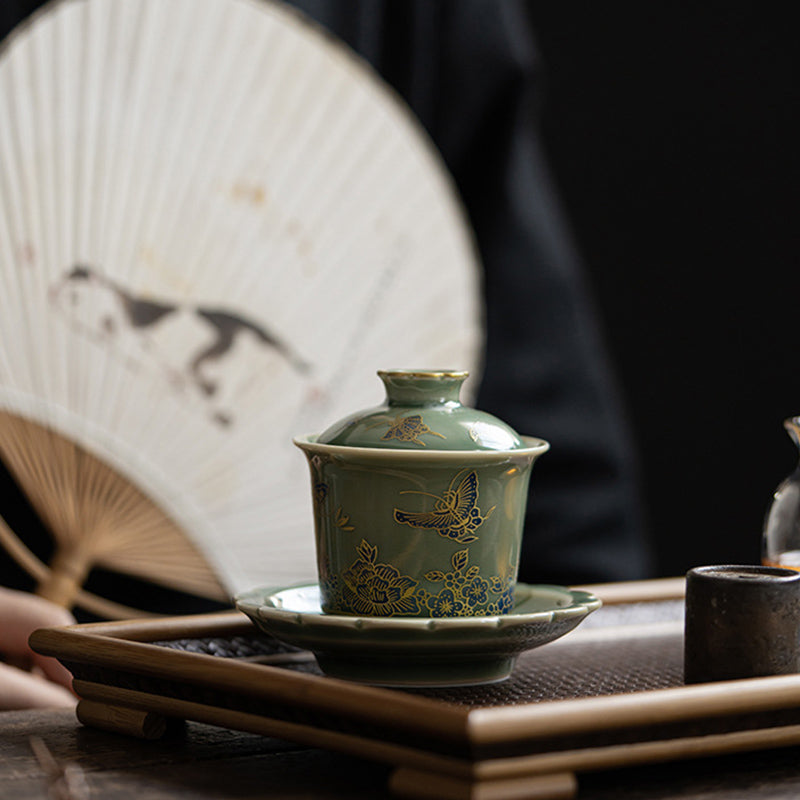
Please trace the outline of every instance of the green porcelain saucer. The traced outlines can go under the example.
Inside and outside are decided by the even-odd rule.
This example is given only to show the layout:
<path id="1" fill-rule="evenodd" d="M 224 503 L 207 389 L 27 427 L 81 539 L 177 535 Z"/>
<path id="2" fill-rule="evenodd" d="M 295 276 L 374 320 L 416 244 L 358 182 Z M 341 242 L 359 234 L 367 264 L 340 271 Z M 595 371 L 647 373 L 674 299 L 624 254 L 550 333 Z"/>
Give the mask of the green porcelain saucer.
<path id="1" fill-rule="evenodd" d="M 502 616 L 429 618 L 391 617 L 385 618 L 332 615 L 321 612 L 318 584 L 307 584 L 293 587 L 256 589 L 237 596 L 234 603 L 263 631 L 284 642 L 313 652 L 321 669 L 329 676 L 378 685 L 412 687 L 470 685 L 501 681 L 509 676 L 519 653 L 548 643 L 571 631 L 590 613 L 600 607 L 601 601 L 590 593 L 557 586 L 516 584 L 514 610 Z"/>

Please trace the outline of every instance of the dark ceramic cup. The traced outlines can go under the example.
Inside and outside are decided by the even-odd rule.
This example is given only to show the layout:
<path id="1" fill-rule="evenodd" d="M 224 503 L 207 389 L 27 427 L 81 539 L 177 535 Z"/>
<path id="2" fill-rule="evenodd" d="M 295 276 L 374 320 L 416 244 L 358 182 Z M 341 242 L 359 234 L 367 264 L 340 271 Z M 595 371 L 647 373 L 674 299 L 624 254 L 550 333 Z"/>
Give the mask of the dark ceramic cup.
<path id="1" fill-rule="evenodd" d="M 686 683 L 698 683 L 800 672 L 800 573 L 792 570 L 761 566 L 725 565 L 698 567 L 687 572 L 684 650 L 684 675 Z"/>

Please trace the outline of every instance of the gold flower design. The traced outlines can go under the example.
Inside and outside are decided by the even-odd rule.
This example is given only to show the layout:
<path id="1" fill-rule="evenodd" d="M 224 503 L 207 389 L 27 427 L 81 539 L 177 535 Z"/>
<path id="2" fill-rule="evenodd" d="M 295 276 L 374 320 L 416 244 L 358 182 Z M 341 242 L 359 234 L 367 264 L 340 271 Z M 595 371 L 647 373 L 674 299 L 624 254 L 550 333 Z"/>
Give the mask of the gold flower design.
<path id="1" fill-rule="evenodd" d="M 360 557 L 342 574 L 343 588 L 343 599 L 347 607 L 357 614 L 376 616 L 413 615 L 420 611 L 414 593 L 418 583 L 411 578 L 403 575 L 393 565 L 377 562 L 378 548 L 362 540 L 356 551 Z"/>

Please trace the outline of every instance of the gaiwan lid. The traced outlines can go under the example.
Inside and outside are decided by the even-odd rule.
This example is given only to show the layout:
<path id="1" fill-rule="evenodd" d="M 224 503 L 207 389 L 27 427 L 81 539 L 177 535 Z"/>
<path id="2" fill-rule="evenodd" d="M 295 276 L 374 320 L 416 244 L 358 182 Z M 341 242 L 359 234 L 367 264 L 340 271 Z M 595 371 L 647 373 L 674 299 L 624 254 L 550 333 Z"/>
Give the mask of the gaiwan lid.
<path id="1" fill-rule="evenodd" d="M 379 406 L 357 412 L 333 424 L 317 437 L 317 443 L 324 444 L 389 449 L 456 451 L 504 451 L 530 448 L 532 440 L 523 438 L 508 425 L 492 415 L 461 404 L 459 397 L 461 386 L 468 375 L 466 371 L 394 369 L 377 371 L 386 388 L 386 401 Z"/>

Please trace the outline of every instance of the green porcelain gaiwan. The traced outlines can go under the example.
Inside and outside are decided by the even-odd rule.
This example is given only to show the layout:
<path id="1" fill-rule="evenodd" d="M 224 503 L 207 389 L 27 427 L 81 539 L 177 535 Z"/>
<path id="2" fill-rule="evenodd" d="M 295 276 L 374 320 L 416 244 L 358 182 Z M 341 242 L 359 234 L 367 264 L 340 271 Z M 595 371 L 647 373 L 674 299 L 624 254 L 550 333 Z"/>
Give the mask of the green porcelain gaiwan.
<path id="1" fill-rule="evenodd" d="M 353 414 L 318 434 L 294 439 L 308 459 L 311 476 L 321 607 L 324 613 L 378 617 L 452 617 L 504 615 L 512 610 L 531 468 L 536 458 L 550 448 L 543 439 L 521 436 L 494 416 L 460 404 L 459 393 L 468 373 L 455 371 L 389 370 L 378 372 L 387 390 L 383 405 Z"/>

